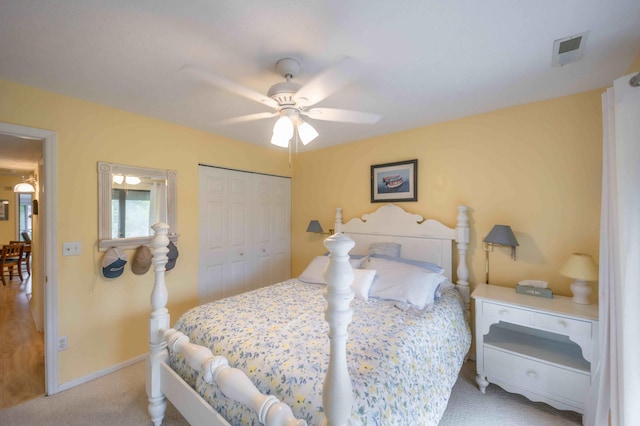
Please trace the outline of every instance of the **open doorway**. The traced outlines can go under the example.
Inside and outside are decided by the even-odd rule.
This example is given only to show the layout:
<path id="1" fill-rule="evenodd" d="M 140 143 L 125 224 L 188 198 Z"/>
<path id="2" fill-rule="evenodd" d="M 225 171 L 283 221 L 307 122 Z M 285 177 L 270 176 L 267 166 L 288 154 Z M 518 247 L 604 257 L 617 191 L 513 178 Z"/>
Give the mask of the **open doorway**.
<path id="1" fill-rule="evenodd" d="M 30 274 L 25 271 L 24 280 L 30 287 L 31 296 L 27 302 L 31 324 L 37 324 L 44 341 L 44 361 L 40 369 L 41 379 L 44 383 L 44 393 L 53 394 L 58 391 L 57 372 L 58 368 L 57 339 L 57 272 L 56 257 L 57 235 L 55 224 L 57 199 L 56 176 L 56 160 L 57 142 L 55 132 L 4 123 L 0 123 L 0 179 L 15 169 L 20 175 L 20 180 L 24 177 L 34 184 L 35 192 L 26 195 L 13 192 L 13 187 L 4 183 L 0 189 L 10 189 L 8 196 L 12 205 L 9 213 L 13 218 L 10 235 L 2 235 L 3 240 L 8 238 L 20 241 L 32 240 Z M 31 158 L 30 166 L 23 168 L 10 161 L 20 161 L 21 148 L 33 145 L 39 146 L 39 156 L 35 161 Z M 16 376 L 15 380 L 20 380 L 23 376 Z"/>
<path id="2" fill-rule="evenodd" d="M 43 152 L 43 140 L 19 138 L 15 136 L 2 134 L 0 138 L 0 191 L 3 199 L 7 200 L 9 209 L 0 228 L 0 245 L 19 245 L 22 259 L 16 268 L 11 268 L 12 274 L 3 269 L 3 284 L 0 290 L 0 345 L 3 365 L 0 371 L 0 409 L 10 407 L 45 394 L 44 327 L 35 302 L 43 297 L 40 284 L 42 268 L 36 261 L 36 268 L 32 268 L 32 237 L 39 239 L 38 231 L 34 233 L 32 211 L 32 200 L 37 196 L 35 192 L 38 185 L 35 178 Z M 33 296 L 34 288 L 36 293 L 35 301 Z"/>

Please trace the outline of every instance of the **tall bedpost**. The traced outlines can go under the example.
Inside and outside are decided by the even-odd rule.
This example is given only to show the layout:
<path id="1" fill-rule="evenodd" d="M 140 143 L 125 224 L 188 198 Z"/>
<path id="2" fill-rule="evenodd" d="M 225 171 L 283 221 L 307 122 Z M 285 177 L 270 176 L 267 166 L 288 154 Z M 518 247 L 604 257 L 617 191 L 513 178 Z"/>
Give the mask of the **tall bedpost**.
<path id="1" fill-rule="evenodd" d="M 164 330 L 169 329 L 170 319 L 169 313 L 166 307 L 168 295 L 164 279 L 165 267 L 168 260 L 167 256 L 169 240 L 167 233 L 170 225 L 163 223 L 158 223 L 152 226 L 155 234 L 151 242 L 152 260 L 154 266 L 155 276 L 154 287 L 151 296 L 152 313 L 150 317 L 149 334 L 150 351 L 147 361 L 147 393 L 149 402 L 148 411 L 155 426 L 161 425 L 166 408 L 166 400 L 161 390 L 160 365 L 161 361 L 167 358 L 167 345 L 162 336 Z"/>
<path id="2" fill-rule="evenodd" d="M 348 425 L 351 416 L 353 398 L 352 391 L 352 385 L 347 366 L 346 349 L 346 344 L 348 336 L 347 328 L 352 319 L 352 310 L 349 306 L 354 296 L 351 286 L 354 276 L 353 270 L 349 262 L 348 252 L 354 247 L 355 243 L 352 239 L 340 232 L 338 227 L 337 233 L 325 240 L 324 244 L 330 252 L 330 260 L 324 275 L 327 285 L 324 291 L 327 307 L 325 313 L 325 318 L 329 325 L 330 353 L 329 363 L 323 386 L 322 398 L 325 416 L 322 425 Z"/>
<path id="3" fill-rule="evenodd" d="M 335 233 L 341 233 L 342 231 L 342 218 L 343 220 L 342 212 L 342 208 L 338 207 L 336 209 L 334 223 L 334 227 Z"/>
<path id="4" fill-rule="evenodd" d="M 467 206 L 458 206 L 458 210 L 456 230 L 456 240 L 458 252 L 457 281 L 457 287 L 465 302 L 465 314 L 469 320 L 470 306 L 470 291 L 468 279 L 469 277 L 469 272 L 466 257 L 466 253 L 468 248 L 469 238 L 469 224 L 467 212 L 468 208 Z"/>

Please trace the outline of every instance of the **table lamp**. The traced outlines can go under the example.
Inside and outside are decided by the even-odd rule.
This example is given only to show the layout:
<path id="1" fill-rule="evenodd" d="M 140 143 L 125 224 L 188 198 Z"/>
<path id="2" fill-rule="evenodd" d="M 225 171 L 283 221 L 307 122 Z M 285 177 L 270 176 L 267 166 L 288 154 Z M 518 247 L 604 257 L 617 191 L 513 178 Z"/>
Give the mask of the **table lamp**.
<path id="1" fill-rule="evenodd" d="M 318 220 L 311 220 L 308 225 L 306 232 L 310 232 L 322 234 L 326 234 L 333 235 L 333 229 L 329 229 L 329 232 L 324 232 L 323 229 Z"/>
<path id="2" fill-rule="evenodd" d="M 577 253 L 573 253 L 558 273 L 562 275 L 576 280 L 570 286 L 573 296 L 571 300 L 573 303 L 586 305 L 590 304 L 589 296 L 592 291 L 586 281 L 594 281 L 598 279 L 598 269 L 592 257 L 587 254 Z"/>
<path id="3" fill-rule="evenodd" d="M 485 263 L 485 269 L 486 275 L 485 282 L 489 284 L 489 251 L 492 251 L 494 246 L 508 246 L 512 247 L 511 254 L 512 259 L 515 260 L 516 256 L 516 246 L 519 245 L 510 227 L 506 225 L 495 225 L 483 241 L 486 254 Z"/>

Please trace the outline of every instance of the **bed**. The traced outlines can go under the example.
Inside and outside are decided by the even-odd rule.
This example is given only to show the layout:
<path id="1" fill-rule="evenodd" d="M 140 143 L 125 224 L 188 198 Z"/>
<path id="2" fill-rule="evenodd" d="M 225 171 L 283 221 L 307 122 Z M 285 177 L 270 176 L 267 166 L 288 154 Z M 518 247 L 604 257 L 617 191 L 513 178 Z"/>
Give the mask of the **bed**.
<path id="1" fill-rule="evenodd" d="M 466 261 L 469 227 L 466 207 L 459 206 L 455 228 L 407 212 L 397 205 L 387 204 L 370 214 L 342 223 L 342 209 L 336 209 L 335 234 L 324 241 L 330 255 L 315 257 L 300 277 L 194 308 L 186 313 L 170 329 L 164 270 L 168 241 L 166 224 L 155 224 L 152 248 L 155 277 L 150 324 L 150 351 L 147 364 L 147 389 L 150 415 L 155 425 L 160 425 L 168 398 L 192 425 L 412 424 L 436 424 L 442 415 L 471 341 L 468 323 L 469 289 Z M 457 249 L 456 283 L 452 285 L 454 241 Z"/>

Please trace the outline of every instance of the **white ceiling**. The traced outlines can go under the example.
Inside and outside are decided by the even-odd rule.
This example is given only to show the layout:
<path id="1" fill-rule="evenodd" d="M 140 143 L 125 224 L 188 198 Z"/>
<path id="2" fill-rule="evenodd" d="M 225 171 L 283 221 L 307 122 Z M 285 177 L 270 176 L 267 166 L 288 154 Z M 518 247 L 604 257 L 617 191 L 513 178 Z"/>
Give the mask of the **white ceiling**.
<path id="1" fill-rule="evenodd" d="M 525 1 L 497 0 L 375 0 L 269 0 L 192 0 L 185 2 L 170 0 L 73 0 L 39 1 L 0 0 L 0 78 L 166 120 L 250 143 L 268 146 L 275 118 L 223 126 L 210 124 L 235 116 L 271 111 L 263 105 L 218 89 L 178 71 L 186 63 L 205 67 L 228 79 L 262 93 L 282 78 L 275 72 L 275 62 L 282 57 L 295 57 L 303 68 L 296 81 L 303 84 L 347 55 L 357 60 L 365 71 L 360 79 L 315 106 L 356 110 L 381 114 L 383 119 L 372 125 L 310 121 L 321 135 L 306 148 L 316 149 L 520 104 L 567 95 L 610 85 L 614 79 L 624 74 L 640 51 L 640 0 L 547 0 Z M 553 41 L 589 31 L 582 61 L 560 67 L 551 67 Z"/>

